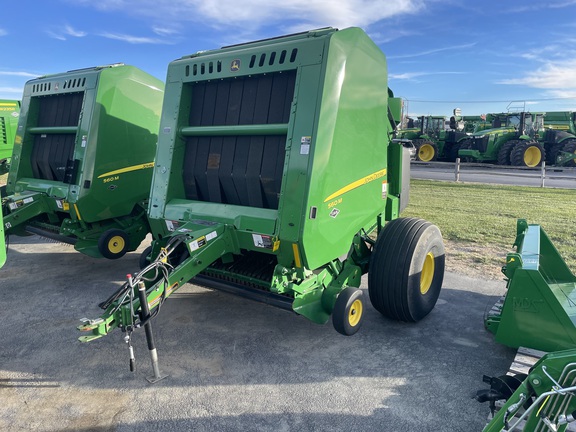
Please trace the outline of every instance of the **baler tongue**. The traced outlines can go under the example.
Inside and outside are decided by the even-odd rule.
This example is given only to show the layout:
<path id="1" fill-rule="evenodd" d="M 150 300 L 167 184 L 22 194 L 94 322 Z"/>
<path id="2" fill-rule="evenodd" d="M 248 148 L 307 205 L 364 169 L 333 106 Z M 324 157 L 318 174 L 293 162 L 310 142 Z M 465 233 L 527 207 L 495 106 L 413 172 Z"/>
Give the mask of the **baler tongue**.
<path id="1" fill-rule="evenodd" d="M 520 219 L 517 223 L 517 235 L 515 243 L 518 252 L 508 254 L 503 272 L 508 279 L 506 295 L 495 304 L 485 318 L 485 327 L 495 334 L 496 341 L 513 348 L 524 347 L 547 351 L 554 351 L 576 347 L 576 279 L 540 225 L 528 225 L 525 220 Z"/>

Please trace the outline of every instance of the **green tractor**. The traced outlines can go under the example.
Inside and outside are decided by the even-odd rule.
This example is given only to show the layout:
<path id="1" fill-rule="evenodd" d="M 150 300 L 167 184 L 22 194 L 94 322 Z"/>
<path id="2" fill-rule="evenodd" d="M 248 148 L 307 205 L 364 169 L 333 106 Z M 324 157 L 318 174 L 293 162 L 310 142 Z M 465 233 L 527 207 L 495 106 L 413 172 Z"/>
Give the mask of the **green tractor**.
<path id="1" fill-rule="evenodd" d="M 192 54 L 170 63 L 148 212 L 154 243 L 142 254 L 141 269 L 100 306 L 105 310 L 100 318 L 86 321 L 79 329 L 87 334 L 80 339 L 85 342 L 104 336 L 118 326 L 129 333 L 144 324 L 154 365 L 155 359 L 149 317 L 155 315 L 165 299 L 188 281 L 232 293 L 290 310 L 320 325 L 331 319 L 334 327 L 340 334 L 351 335 L 359 330 L 366 310 L 360 283 L 362 275 L 368 273 L 368 293 L 374 308 L 390 318 L 411 322 L 419 321 L 432 311 L 440 293 L 444 271 L 444 247 L 439 228 L 421 219 L 399 218 L 400 211 L 407 205 L 410 173 L 409 150 L 391 140 L 401 115 L 398 102 L 388 88 L 386 58 L 379 48 L 358 28 L 339 30 L 328 28 Z"/>
<path id="2" fill-rule="evenodd" d="M 20 116 L 2 209 L 6 234 L 23 235 L 36 234 L 74 245 L 76 250 L 94 257 L 118 258 L 137 248 L 149 231 L 146 208 L 151 182 L 164 87 L 162 82 L 132 66 L 117 64 L 72 71 L 33 79 L 25 85 Z"/>
<path id="3" fill-rule="evenodd" d="M 566 166 L 572 167 L 576 166 L 576 112 L 565 112 L 546 112 L 544 120 L 544 125 L 545 129 L 542 135 L 542 138 L 546 147 L 546 162 L 551 165 Z"/>
<path id="4" fill-rule="evenodd" d="M 457 155 L 458 143 L 467 137 L 467 133 L 460 131 L 455 116 L 451 117 L 450 122 L 450 130 L 446 130 L 446 118 L 443 116 L 420 116 L 416 120 L 409 118 L 407 128 L 399 130 L 397 134 L 398 138 L 411 140 L 416 150 L 416 160 L 426 162 L 438 159 L 444 159 L 450 161 L 454 161 Z"/>
<path id="5" fill-rule="evenodd" d="M 461 142 L 458 153 L 459 157 L 466 161 L 489 162 L 494 162 L 500 165 L 508 165 L 534 167 L 540 165 L 545 159 L 546 152 L 544 143 L 539 141 L 539 133 L 544 127 L 544 114 L 538 113 L 519 112 L 513 113 L 492 114 L 492 128 L 477 131 Z"/>
<path id="6" fill-rule="evenodd" d="M 13 149 L 20 109 L 20 101 L 14 100 L 0 100 L 0 175 L 7 173 L 9 169 L 9 164 Z"/>

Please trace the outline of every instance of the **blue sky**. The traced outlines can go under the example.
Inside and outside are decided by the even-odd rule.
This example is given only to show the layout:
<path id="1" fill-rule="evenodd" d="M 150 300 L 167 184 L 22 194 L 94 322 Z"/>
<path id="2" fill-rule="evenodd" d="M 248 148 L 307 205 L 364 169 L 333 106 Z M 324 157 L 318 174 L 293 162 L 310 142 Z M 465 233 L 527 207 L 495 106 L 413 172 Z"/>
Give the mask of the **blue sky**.
<path id="1" fill-rule="evenodd" d="M 513 100 L 532 111 L 553 111 L 576 110 L 576 0 L 524 1 L 508 0 L 473 2 L 469 0 L 285 0 L 278 2 L 262 0 L 19 0 L 11 2 L 0 18 L 0 38 L 3 59 L 0 63 L 0 98 L 20 99 L 25 81 L 40 75 L 118 62 L 134 65 L 165 81 L 168 62 L 185 55 L 226 45 L 328 26 L 340 28 L 358 26 L 364 29 L 388 56 L 389 84 L 397 96 L 405 97 L 410 115 L 427 114 L 449 115 L 454 107 L 461 107 L 463 115 L 505 111 Z"/>

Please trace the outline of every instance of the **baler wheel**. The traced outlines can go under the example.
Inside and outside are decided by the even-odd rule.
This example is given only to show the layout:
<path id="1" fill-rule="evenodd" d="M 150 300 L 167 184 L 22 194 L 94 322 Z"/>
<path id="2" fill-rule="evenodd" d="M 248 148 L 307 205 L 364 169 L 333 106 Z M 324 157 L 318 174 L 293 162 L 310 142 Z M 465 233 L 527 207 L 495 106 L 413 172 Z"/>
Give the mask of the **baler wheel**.
<path id="1" fill-rule="evenodd" d="M 152 250 L 152 246 L 147 246 L 141 254 L 139 258 L 139 267 L 141 270 L 148 266 L 150 263 L 150 255 Z"/>
<path id="2" fill-rule="evenodd" d="M 443 280 L 445 264 L 444 246 L 440 230 L 434 225 L 422 219 L 410 218 L 399 218 L 387 223 L 378 238 L 371 257 L 368 278 L 368 289 L 371 302 L 375 309 L 385 316 L 401 321 L 416 322 L 428 315 L 435 305 L 439 296 Z"/>
<path id="3" fill-rule="evenodd" d="M 353 287 L 348 287 L 341 292 L 338 296 L 332 313 L 332 319 L 335 330 L 341 334 L 348 336 L 355 334 L 361 326 L 364 315 L 364 304 L 362 298 L 363 294 L 361 290 Z"/>
<path id="4" fill-rule="evenodd" d="M 102 256 L 109 259 L 118 259 L 125 255 L 128 249 L 129 243 L 128 235 L 123 231 L 119 229 L 111 229 L 104 232 L 100 237 L 98 241 L 98 249 Z"/>

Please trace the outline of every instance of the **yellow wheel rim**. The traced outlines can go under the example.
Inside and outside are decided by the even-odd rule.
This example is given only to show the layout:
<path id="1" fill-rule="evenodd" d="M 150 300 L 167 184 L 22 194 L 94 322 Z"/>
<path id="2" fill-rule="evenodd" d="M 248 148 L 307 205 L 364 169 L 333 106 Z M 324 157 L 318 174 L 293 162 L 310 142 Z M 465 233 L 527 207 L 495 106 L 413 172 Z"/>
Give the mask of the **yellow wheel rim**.
<path id="1" fill-rule="evenodd" d="M 434 275 L 435 267 L 434 255 L 430 251 L 426 256 L 421 273 L 420 284 L 420 291 L 422 295 L 425 295 L 429 290 L 431 286 L 433 279 Z"/>
<path id="2" fill-rule="evenodd" d="M 433 146 L 429 144 L 424 144 L 419 148 L 418 153 L 419 159 L 422 161 L 428 161 L 432 160 L 435 155 L 435 151 Z"/>
<path id="3" fill-rule="evenodd" d="M 111 253 L 116 254 L 120 253 L 125 248 L 125 244 L 126 244 L 124 239 L 122 236 L 116 235 L 111 238 L 108 243 L 108 248 Z"/>
<path id="4" fill-rule="evenodd" d="M 526 149 L 526 150 L 524 154 L 524 163 L 529 167 L 534 167 L 538 165 L 541 161 L 542 157 L 542 154 L 539 148 L 535 146 L 531 146 Z"/>
<path id="5" fill-rule="evenodd" d="M 350 325 L 350 326 L 355 327 L 360 321 L 362 316 L 363 310 L 363 305 L 361 300 L 357 298 L 352 304 L 349 311 L 348 317 L 348 321 Z"/>

